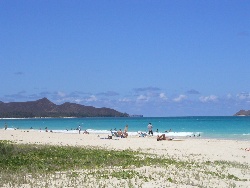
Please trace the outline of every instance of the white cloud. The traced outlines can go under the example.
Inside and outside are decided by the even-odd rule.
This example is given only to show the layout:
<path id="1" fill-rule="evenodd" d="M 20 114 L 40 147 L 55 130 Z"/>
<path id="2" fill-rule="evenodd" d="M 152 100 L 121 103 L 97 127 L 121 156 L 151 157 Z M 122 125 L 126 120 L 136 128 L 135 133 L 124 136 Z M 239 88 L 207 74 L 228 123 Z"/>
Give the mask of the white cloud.
<path id="1" fill-rule="evenodd" d="M 58 91 L 57 94 L 59 97 L 65 97 L 66 95 L 64 92 Z"/>
<path id="2" fill-rule="evenodd" d="M 241 93 L 236 95 L 238 99 L 243 100 L 250 99 L 250 93 L 243 92 Z"/>
<path id="3" fill-rule="evenodd" d="M 84 100 L 78 99 L 73 100 L 77 103 L 80 103 Z"/>
<path id="4" fill-rule="evenodd" d="M 166 93 L 160 93 L 159 96 L 161 99 L 166 101 L 168 99 L 166 95 L 164 94 Z"/>
<path id="5" fill-rule="evenodd" d="M 188 97 L 185 95 L 179 95 L 179 96 L 173 99 L 173 101 L 178 102 L 180 102 L 186 99 Z"/>
<path id="6" fill-rule="evenodd" d="M 97 100 L 96 96 L 92 95 L 90 97 L 85 100 L 88 102 L 90 102 L 97 101 Z"/>
<path id="7" fill-rule="evenodd" d="M 127 98 L 122 98 L 124 99 L 119 99 L 119 102 L 131 102 L 131 99 Z"/>
<path id="8" fill-rule="evenodd" d="M 149 99 L 150 98 L 144 95 L 140 95 L 137 97 L 137 101 L 148 101 Z"/>
<path id="9" fill-rule="evenodd" d="M 202 96 L 198 99 L 202 102 L 214 102 L 218 100 L 218 97 L 214 95 L 209 95 L 211 96 Z"/>

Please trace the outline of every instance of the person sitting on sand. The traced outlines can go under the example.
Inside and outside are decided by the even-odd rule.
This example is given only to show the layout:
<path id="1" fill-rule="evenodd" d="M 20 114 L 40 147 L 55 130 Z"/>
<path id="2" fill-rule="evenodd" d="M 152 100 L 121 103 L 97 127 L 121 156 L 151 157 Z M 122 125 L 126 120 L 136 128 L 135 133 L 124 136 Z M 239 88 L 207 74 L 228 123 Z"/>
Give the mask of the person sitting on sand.
<path id="1" fill-rule="evenodd" d="M 117 131 L 118 137 L 122 137 L 122 132 L 120 128 L 118 132 Z"/>
<path id="2" fill-rule="evenodd" d="M 246 148 L 245 151 L 250 151 L 250 148 Z"/>
<path id="3" fill-rule="evenodd" d="M 117 131 L 114 135 L 114 136 L 122 138 L 127 138 L 128 134 L 127 132 L 122 132 L 122 131 L 120 128 L 119 131 Z"/>
<path id="4" fill-rule="evenodd" d="M 90 133 L 86 130 L 82 133 L 84 134 L 88 134 Z"/>
<path id="5" fill-rule="evenodd" d="M 112 136 L 119 137 L 118 133 L 116 132 L 118 131 L 112 131 L 112 129 L 110 130 L 112 135 Z"/>
<path id="6" fill-rule="evenodd" d="M 128 125 L 126 125 L 124 129 L 124 132 L 128 132 Z"/>
<path id="7" fill-rule="evenodd" d="M 172 140 L 172 138 L 169 138 L 164 135 L 166 134 L 161 134 L 163 135 L 158 136 L 160 135 L 157 136 L 157 141 L 166 140 Z"/>
<path id="8" fill-rule="evenodd" d="M 128 134 L 128 125 L 126 125 L 124 129 L 124 132 L 122 133 L 124 138 L 127 138 Z"/>
<path id="9" fill-rule="evenodd" d="M 108 135 L 108 139 L 113 139 L 111 138 L 113 137 Z"/>
<path id="10" fill-rule="evenodd" d="M 146 137 L 147 135 L 147 133 L 145 133 L 138 131 L 139 138 L 140 137 Z"/>
<path id="11" fill-rule="evenodd" d="M 128 133 L 125 131 L 123 132 L 121 137 L 126 138 L 128 137 Z"/>

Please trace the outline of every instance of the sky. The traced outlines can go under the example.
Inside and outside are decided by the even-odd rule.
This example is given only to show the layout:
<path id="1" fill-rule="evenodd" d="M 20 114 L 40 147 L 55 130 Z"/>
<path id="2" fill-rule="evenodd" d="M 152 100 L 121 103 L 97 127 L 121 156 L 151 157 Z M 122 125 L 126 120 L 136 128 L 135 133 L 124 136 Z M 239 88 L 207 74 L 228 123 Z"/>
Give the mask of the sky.
<path id="1" fill-rule="evenodd" d="M 46 97 L 57 105 L 69 102 L 90 106 L 110 108 L 133 115 L 143 115 L 149 117 L 189 116 L 230 116 L 242 109 L 250 110 L 250 2 L 246 0 L 154 0 L 94 0 L 59 0 L 0 0 L 0 102 L 16 102 L 33 101 Z"/>

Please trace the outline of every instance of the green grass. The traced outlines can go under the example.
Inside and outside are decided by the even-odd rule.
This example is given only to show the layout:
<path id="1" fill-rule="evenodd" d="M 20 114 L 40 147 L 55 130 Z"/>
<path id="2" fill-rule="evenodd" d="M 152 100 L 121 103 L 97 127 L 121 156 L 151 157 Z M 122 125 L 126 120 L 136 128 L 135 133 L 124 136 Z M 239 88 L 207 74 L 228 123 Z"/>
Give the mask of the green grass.
<path id="1" fill-rule="evenodd" d="M 138 156 L 136 156 L 137 152 L 133 152 L 128 150 L 121 151 L 107 150 L 95 148 L 86 148 L 67 146 L 36 145 L 18 144 L 11 143 L 3 140 L 0 144 L 0 164 L 1 170 L 17 171 L 26 168 L 28 173 L 33 171 L 40 172 L 51 172 L 67 170 L 72 169 L 82 169 L 99 168 L 117 166 L 121 166 L 125 168 L 131 165 L 140 165 L 140 160 Z"/>
<path id="2" fill-rule="evenodd" d="M 217 161 L 213 162 L 209 161 L 201 163 L 190 161 L 182 161 L 150 154 L 146 154 L 141 152 L 129 150 L 110 150 L 93 147 L 54 146 L 50 145 L 18 144 L 8 141 L 0 141 L 0 187 L 7 184 L 11 187 L 17 187 L 25 183 L 35 187 L 29 179 L 43 179 L 45 183 L 44 187 L 51 187 L 51 176 L 55 179 L 61 179 L 62 176 L 66 176 L 70 180 L 68 184 L 75 187 L 81 178 L 81 185 L 93 181 L 92 177 L 99 181 L 100 187 L 105 187 L 101 180 L 106 179 L 115 178 L 121 181 L 127 179 L 127 186 L 132 188 L 132 184 L 137 182 L 140 188 L 143 182 L 155 181 L 159 178 L 165 178 L 165 182 L 175 183 L 179 182 L 189 184 L 189 179 L 185 180 L 177 180 L 182 176 L 180 172 L 188 170 L 198 180 L 202 181 L 202 176 L 226 180 L 241 181 L 247 181 L 225 171 L 227 167 L 239 168 L 244 169 L 248 172 L 249 168 L 247 165 L 243 166 L 238 164 L 224 161 Z M 146 175 L 147 173 L 142 170 L 144 166 L 149 166 L 153 168 L 158 167 L 162 168 L 162 172 Z M 221 170 L 215 172 L 209 170 L 212 165 Z M 125 183 L 123 181 L 121 185 L 113 185 L 123 187 Z M 173 171 L 173 167 L 178 170 Z"/>
<path id="3" fill-rule="evenodd" d="M 46 171 L 47 173 L 50 172 L 63 171 L 71 169 L 86 169 L 114 167 L 118 166 L 124 168 L 128 168 L 132 166 L 139 167 L 143 166 L 158 165 L 162 165 L 166 166 L 170 165 L 183 166 L 190 165 L 186 162 L 177 161 L 172 159 L 164 159 L 150 156 L 142 157 L 142 155 L 135 151 L 127 150 L 120 151 L 114 150 L 108 150 L 97 148 L 62 146 L 40 145 L 17 144 L 6 141 L 1 141 L 0 144 L 0 164 L 1 170 L 17 171 L 21 170 L 26 169 L 28 173 L 33 172 L 38 172 L 42 173 Z"/>

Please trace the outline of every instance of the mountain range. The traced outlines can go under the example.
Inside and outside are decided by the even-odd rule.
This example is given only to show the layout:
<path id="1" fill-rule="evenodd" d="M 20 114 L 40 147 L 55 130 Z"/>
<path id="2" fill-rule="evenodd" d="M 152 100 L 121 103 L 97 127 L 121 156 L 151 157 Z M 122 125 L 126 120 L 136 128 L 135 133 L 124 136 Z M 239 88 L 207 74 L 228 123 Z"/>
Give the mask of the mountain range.
<path id="1" fill-rule="evenodd" d="M 1 101 L 0 102 L 0 118 L 23 118 L 46 117 L 126 117 L 130 116 L 126 113 L 122 113 L 117 111 L 113 109 L 102 107 L 104 108 L 96 108 L 92 106 L 87 106 L 74 103 L 66 102 L 60 105 L 57 105 L 52 102 L 46 98 L 43 98 L 35 101 L 21 102 L 13 102 L 5 103 Z"/>

